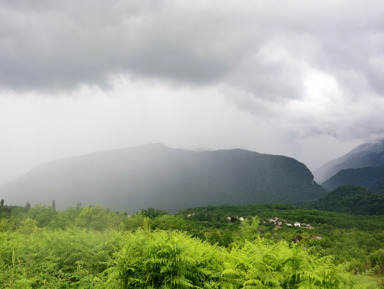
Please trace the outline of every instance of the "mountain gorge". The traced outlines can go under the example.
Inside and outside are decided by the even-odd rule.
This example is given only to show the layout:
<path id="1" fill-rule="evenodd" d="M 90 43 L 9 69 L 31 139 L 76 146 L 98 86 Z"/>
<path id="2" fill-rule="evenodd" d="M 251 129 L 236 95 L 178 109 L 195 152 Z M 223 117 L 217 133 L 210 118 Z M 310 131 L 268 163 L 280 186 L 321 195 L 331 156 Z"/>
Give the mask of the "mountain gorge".
<path id="1" fill-rule="evenodd" d="M 84 205 L 100 204 L 111 209 L 132 212 L 151 207 L 172 212 L 191 207 L 211 205 L 263 203 L 278 203 L 297 204 L 320 198 L 325 195 L 325 191 L 313 180 L 313 175 L 305 165 L 289 157 L 263 154 L 239 149 L 199 152 L 169 148 L 159 144 L 96 153 L 45 163 L 33 169 L 27 174 L 0 188 L 0 195 L 7 203 L 24 205 L 27 201 L 33 204 L 39 203 L 50 204 L 54 199 L 57 208 L 65 208 L 80 203 Z"/>

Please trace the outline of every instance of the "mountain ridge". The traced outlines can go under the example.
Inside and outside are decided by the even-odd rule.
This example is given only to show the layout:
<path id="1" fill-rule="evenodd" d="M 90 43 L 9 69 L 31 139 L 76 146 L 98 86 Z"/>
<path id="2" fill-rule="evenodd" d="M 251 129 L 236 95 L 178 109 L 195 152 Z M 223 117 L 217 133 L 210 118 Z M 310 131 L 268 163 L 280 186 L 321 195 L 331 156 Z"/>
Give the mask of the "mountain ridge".
<path id="1" fill-rule="evenodd" d="M 341 170 L 368 167 L 380 166 L 384 165 L 384 138 L 376 141 L 362 144 L 356 147 L 349 152 L 340 157 L 330 161 L 325 164 L 315 171 L 316 179 L 319 183 L 323 183 Z"/>
<path id="2" fill-rule="evenodd" d="M 326 190 L 331 191 L 342 185 L 354 185 L 361 186 L 371 191 L 375 192 L 384 191 L 384 166 L 376 166 L 374 167 L 355 168 L 342 170 L 337 173 L 333 176 L 321 184 Z"/>
<path id="3" fill-rule="evenodd" d="M 7 203 L 19 201 L 50 204 L 54 199 L 57 207 L 75 206 L 79 201 L 82 205 L 98 203 L 113 210 L 136 211 L 150 207 L 171 211 L 175 211 L 193 206 L 279 202 L 294 204 L 320 198 L 325 192 L 313 179 L 313 175 L 305 165 L 292 158 L 265 154 L 239 149 L 195 152 L 190 150 L 174 149 L 161 144 L 148 145 L 94 153 L 44 163 L 34 168 L 23 176 L 0 188 L 1 198 L 7 199 Z"/>

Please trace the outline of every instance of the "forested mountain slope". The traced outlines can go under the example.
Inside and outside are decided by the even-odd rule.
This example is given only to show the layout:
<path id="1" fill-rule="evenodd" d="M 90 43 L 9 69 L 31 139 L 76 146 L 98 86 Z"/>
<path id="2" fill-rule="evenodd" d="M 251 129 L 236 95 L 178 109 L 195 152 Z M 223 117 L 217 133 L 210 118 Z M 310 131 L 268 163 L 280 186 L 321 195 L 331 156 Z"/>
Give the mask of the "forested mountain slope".
<path id="1" fill-rule="evenodd" d="M 380 194 L 374 193 L 362 187 L 358 186 L 348 185 L 339 187 L 322 198 L 310 204 L 310 207 L 320 210 L 354 214 L 357 215 L 384 215 L 384 195 Z"/>
<path id="2" fill-rule="evenodd" d="M 341 185 L 356 185 L 364 187 L 372 191 L 378 192 L 384 190 L 384 166 L 377 166 L 375 167 L 370 167 L 350 169 L 342 170 L 327 180 L 323 184 L 322 182 L 322 187 L 330 191 L 335 189 Z"/>
<path id="3" fill-rule="evenodd" d="M 198 152 L 168 148 L 159 144 L 97 153 L 45 163 L 35 168 L 25 175 L 1 188 L 0 195 L 7 203 L 24 205 L 26 200 L 33 204 L 38 203 L 50 204 L 54 199 L 57 209 L 74 206 L 79 202 L 83 205 L 92 204 L 100 204 L 113 210 L 121 210 L 129 212 L 151 207 L 174 212 L 181 209 L 197 206 L 228 204 L 273 203 L 277 202 L 294 204 L 316 199 L 324 195 L 325 191 L 313 181 L 313 176 L 306 166 L 294 159 L 282 156 L 268 155 L 239 149 Z"/>

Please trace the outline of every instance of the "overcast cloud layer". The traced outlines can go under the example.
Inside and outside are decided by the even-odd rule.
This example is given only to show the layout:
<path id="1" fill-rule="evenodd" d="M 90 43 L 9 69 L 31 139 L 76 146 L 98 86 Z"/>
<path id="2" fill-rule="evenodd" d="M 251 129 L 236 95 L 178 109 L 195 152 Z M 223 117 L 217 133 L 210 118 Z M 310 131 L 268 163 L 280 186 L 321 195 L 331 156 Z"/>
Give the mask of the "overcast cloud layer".
<path id="1" fill-rule="evenodd" d="M 214 1 L 141 0 L 121 1 L 113 0 L 83 1 L 61 0 L 22 1 L 0 0 L 0 184 L 23 173 L 40 162 L 86 153 L 154 142 L 162 142 L 169 146 L 193 149 L 214 149 L 240 147 L 266 153 L 283 154 L 297 158 L 313 169 L 330 159 L 339 156 L 360 143 L 384 137 L 384 4 L 383 0 L 269 1 Z"/>

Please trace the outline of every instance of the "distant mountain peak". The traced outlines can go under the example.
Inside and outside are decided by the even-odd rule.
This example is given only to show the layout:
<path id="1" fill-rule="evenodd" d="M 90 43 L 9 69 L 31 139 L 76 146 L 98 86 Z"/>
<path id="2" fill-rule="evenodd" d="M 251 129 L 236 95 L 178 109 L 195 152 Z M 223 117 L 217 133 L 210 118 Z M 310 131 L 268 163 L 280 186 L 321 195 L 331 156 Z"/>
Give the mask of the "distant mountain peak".
<path id="1" fill-rule="evenodd" d="M 384 151 L 384 139 L 380 139 L 372 142 L 362 144 L 358 146 L 348 153 L 347 154 L 347 155 L 351 155 L 355 154 L 371 152 L 376 153 L 380 153 Z"/>
<path id="2" fill-rule="evenodd" d="M 152 143 L 148 144 L 139 146 L 138 147 L 148 148 L 161 149 L 168 149 L 170 148 L 162 143 Z"/>
<path id="3" fill-rule="evenodd" d="M 372 142 L 362 144 L 356 147 L 349 152 L 342 156 L 336 159 L 330 161 L 325 164 L 317 170 L 315 171 L 316 179 L 321 183 L 333 176 L 337 173 L 342 170 L 359 168 L 380 166 L 384 165 L 384 139 L 380 139 Z"/>

